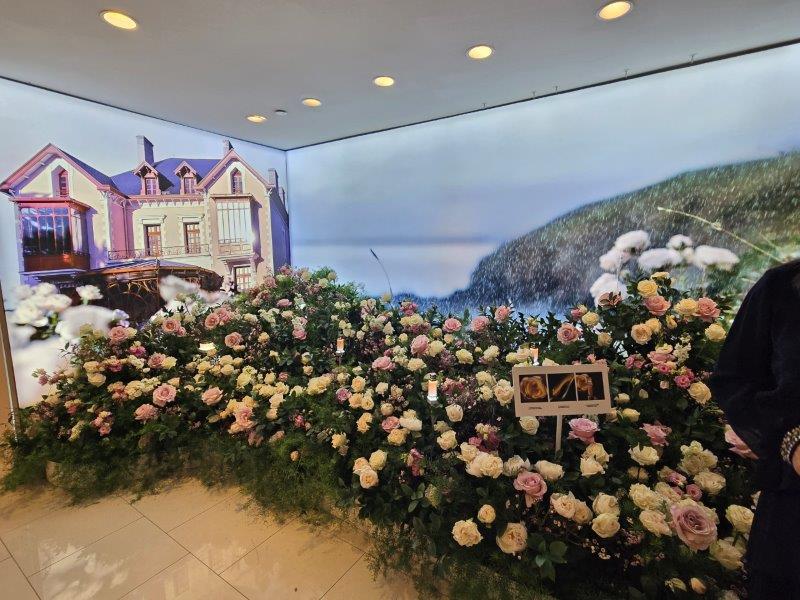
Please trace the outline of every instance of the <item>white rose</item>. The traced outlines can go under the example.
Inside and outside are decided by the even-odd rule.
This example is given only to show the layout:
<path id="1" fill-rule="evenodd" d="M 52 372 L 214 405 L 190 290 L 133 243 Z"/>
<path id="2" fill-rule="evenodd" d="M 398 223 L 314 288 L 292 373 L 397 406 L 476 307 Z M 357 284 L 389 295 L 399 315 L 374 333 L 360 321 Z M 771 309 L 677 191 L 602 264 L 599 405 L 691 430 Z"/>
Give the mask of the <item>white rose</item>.
<path id="1" fill-rule="evenodd" d="M 542 475 L 545 480 L 549 482 L 555 481 L 564 476 L 564 470 L 562 466 L 545 460 L 540 460 L 533 465 L 535 470 Z"/>
<path id="2" fill-rule="evenodd" d="M 567 494 L 557 493 L 552 494 L 550 498 L 550 503 L 554 511 L 561 516 L 567 519 L 573 519 L 577 508 L 577 501 L 571 491 Z"/>
<path id="3" fill-rule="evenodd" d="M 452 422 L 458 422 L 462 420 L 464 412 L 462 406 L 455 404 L 449 404 L 445 409 L 448 419 Z"/>
<path id="4" fill-rule="evenodd" d="M 752 526 L 754 515 L 752 511 L 744 506 L 736 505 L 730 505 L 726 510 L 725 514 L 727 519 L 739 533 L 749 534 Z"/>
<path id="5" fill-rule="evenodd" d="M 476 545 L 481 542 L 483 538 L 477 526 L 472 519 L 458 521 L 453 525 L 452 534 L 453 538 L 459 545 L 468 547 Z"/>
<path id="6" fill-rule="evenodd" d="M 639 483 L 635 483 L 630 486 L 628 495 L 637 507 L 643 510 L 655 510 L 659 508 L 663 505 L 663 498 L 658 494 L 645 485 Z"/>
<path id="7" fill-rule="evenodd" d="M 694 482 L 705 492 L 712 496 L 717 494 L 722 491 L 726 484 L 725 476 L 709 471 L 704 471 L 694 476 Z"/>
<path id="8" fill-rule="evenodd" d="M 408 418 L 404 417 L 399 419 L 400 426 L 410 431 L 416 432 L 421 431 L 422 427 L 422 421 L 416 418 Z"/>
<path id="9" fill-rule="evenodd" d="M 377 472 L 371 468 L 367 468 L 360 471 L 359 476 L 359 480 L 360 486 L 364 489 L 368 489 L 373 487 L 377 485 L 379 480 Z"/>
<path id="10" fill-rule="evenodd" d="M 594 516 L 591 509 L 588 506 L 586 502 L 582 501 L 576 501 L 575 506 L 575 512 L 573 516 L 573 520 L 578 524 L 582 525 L 590 522 Z"/>
<path id="11" fill-rule="evenodd" d="M 479 452 L 476 446 L 470 444 L 466 442 L 460 443 L 460 449 L 461 453 L 460 458 L 465 462 L 469 463 L 473 461 L 477 456 Z"/>
<path id="12" fill-rule="evenodd" d="M 532 435 L 536 434 L 539 428 L 540 423 L 537 417 L 531 416 L 524 416 L 519 418 L 520 426 L 525 433 Z"/>
<path id="13" fill-rule="evenodd" d="M 500 379 L 493 389 L 494 394 L 500 404 L 505 406 L 511 403 L 514 398 L 514 389 L 508 380 Z"/>
<path id="14" fill-rule="evenodd" d="M 671 536 L 672 532 L 669 525 L 666 521 L 664 514 L 658 511 L 650 510 L 643 510 L 640 514 L 639 519 L 645 529 L 658 537 L 662 536 Z"/>
<path id="15" fill-rule="evenodd" d="M 736 570 L 742 567 L 742 563 L 743 551 L 726 539 L 719 539 L 712 543 L 709 549 L 709 555 L 727 570 Z"/>
<path id="16" fill-rule="evenodd" d="M 629 454 L 634 461 L 643 466 L 647 466 L 655 464 L 660 459 L 657 451 L 654 447 L 637 445 L 637 446 L 629 450 Z"/>
<path id="17" fill-rule="evenodd" d="M 609 538 L 614 536 L 620 529 L 620 524 L 616 515 L 609 513 L 600 513 L 592 520 L 592 529 L 600 538 Z"/>
<path id="18" fill-rule="evenodd" d="M 620 514 L 620 509 L 617 497 L 603 493 L 600 493 L 595 499 L 592 506 L 596 514 L 610 514 L 616 516 Z"/>
<path id="19" fill-rule="evenodd" d="M 459 363 L 464 364 L 472 364 L 474 359 L 473 358 L 473 354 L 468 350 L 463 348 L 456 351 L 455 355 Z"/>
<path id="20" fill-rule="evenodd" d="M 456 437 L 455 431 L 450 430 L 443 433 L 437 438 L 437 442 L 440 447 L 444 451 L 450 450 L 456 447 L 458 443 Z"/>
<path id="21" fill-rule="evenodd" d="M 605 473 L 604 467 L 598 461 L 593 458 L 580 458 L 580 470 L 582 476 L 587 477 L 599 474 Z"/>
<path id="22" fill-rule="evenodd" d="M 595 442 L 587 445 L 582 455 L 582 458 L 592 458 L 602 465 L 608 464 L 610 457 L 602 444 L 603 443 Z"/>
<path id="23" fill-rule="evenodd" d="M 503 469 L 503 474 L 510 477 L 516 477 L 521 470 L 530 470 L 530 464 L 529 460 L 523 458 L 518 455 L 515 455 L 505 461 Z"/>
<path id="24" fill-rule="evenodd" d="M 467 473 L 476 477 L 485 477 L 497 478 L 503 473 L 503 461 L 499 457 L 483 452 L 479 451 L 476 457 L 468 464 L 466 469 Z"/>

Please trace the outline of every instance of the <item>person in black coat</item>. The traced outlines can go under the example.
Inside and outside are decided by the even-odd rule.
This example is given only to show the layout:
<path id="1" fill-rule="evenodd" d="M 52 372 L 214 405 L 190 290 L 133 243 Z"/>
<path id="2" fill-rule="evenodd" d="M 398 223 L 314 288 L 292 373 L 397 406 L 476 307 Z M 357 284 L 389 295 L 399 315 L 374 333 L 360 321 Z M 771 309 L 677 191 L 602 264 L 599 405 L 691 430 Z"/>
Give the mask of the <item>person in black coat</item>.
<path id="1" fill-rule="evenodd" d="M 750 598 L 755 600 L 800 599 L 800 553 L 795 546 L 800 539 L 800 388 L 800 261 L 794 261 L 767 271 L 746 296 L 729 332 L 710 383 L 713 394 L 732 428 L 757 456 L 756 487 L 761 491 L 747 549 L 746 565 Z"/>

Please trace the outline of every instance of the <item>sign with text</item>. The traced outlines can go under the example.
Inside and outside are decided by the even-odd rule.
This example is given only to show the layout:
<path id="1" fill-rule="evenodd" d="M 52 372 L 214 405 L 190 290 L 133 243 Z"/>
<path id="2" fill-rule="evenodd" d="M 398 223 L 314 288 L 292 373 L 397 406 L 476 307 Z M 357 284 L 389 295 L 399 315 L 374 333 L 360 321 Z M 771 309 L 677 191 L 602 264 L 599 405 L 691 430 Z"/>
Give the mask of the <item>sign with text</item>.
<path id="1" fill-rule="evenodd" d="M 514 366 L 512 372 L 515 395 L 515 416 L 555 416 L 608 413 L 612 411 L 607 366 L 603 364 L 580 364 L 576 365 L 532 366 Z"/>

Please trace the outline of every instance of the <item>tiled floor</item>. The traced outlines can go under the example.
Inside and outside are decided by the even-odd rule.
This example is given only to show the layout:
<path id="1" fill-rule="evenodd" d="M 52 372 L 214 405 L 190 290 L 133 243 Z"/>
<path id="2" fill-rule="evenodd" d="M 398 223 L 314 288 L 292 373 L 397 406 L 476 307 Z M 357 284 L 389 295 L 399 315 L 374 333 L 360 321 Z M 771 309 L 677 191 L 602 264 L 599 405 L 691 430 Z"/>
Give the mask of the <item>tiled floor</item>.
<path id="1" fill-rule="evenodd" d="M 411 600 L 417 597 L 410 582 L 403 576 L 374 580 L 366 565 L 365 552 L 369 544 L 368 535 L 349 525 L 315 528 L 295 520 L 281 521 L 247 506 L 245 499 L 236 489 L 207 489 L 191 479 L 168 486 L 159 494 L 142 497 L 111 496 L 87 505 L 70 506 L 59 491 L 49 488 L 0 495 L 0 600 L 78 600 L 123 598 L 127 600 L 286 600 Z"/>

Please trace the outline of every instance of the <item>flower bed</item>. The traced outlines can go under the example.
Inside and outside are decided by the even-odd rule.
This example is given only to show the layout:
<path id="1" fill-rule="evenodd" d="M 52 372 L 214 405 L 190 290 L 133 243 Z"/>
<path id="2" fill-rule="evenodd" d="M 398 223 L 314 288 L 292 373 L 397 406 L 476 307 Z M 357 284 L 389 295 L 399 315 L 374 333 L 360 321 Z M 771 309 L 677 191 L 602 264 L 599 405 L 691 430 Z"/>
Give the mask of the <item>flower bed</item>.
<path id="1" fill-rule="evenodd" d="M 596 597 L 669 597 L 704 593 L 730 596 L 740 585 L 741 556 L 753 516 L 747 449 L 726 428 L 705 382 L 726 332 L 719 320 L 727 302 L 676 290 L 665 272 L 630 283 L 626 296 L 604 293 L 595 311 L 578 305 L 564 319 L 527 317 L 506 306 L 492 307 L 474 318 L 419 311 L 412 302 L 392 305 L 361 295 L 355 286 L 337 283 L 333 271 L 286 270 L 247 294 L 210 306 L 195 298 L 159 315 L 141 331 L 118 324 L 107 331 L 86 328 L 71 352 L 69 367 L 44 376 L 55 390 L 40 403 L 23 411 L 25 437 L 14 444 L 14 468 L 6 481 L 9 486 L 43 476 L 45 461 L 59 462 L 58 480 L 76 495 L 106 492 L 121 486 L 144 486 L 189 466 L 208 480 L 232 476 L 266 506 L 289 510 L 322 508 L 327 502 L 353 507 L 377 526 L 376 567 L 413 568 L 422 589 L 431 581 L 427 570 L 450 581 L 455 598 L 531 597 L 548 591 L 566 599 L 590 592 Z M 550 362 L 607 362 L 616 409 L 609 415 L 569 419 L 562 451 L 554 452 L 555 418 L 514 417 L 511 366 L 529 361 L 533 347 Z M 428 380 L 438 381 L 439 403 L 427 402 Z M 337 337 L 345 339 L 344 354 L 336 354 Z"/>

